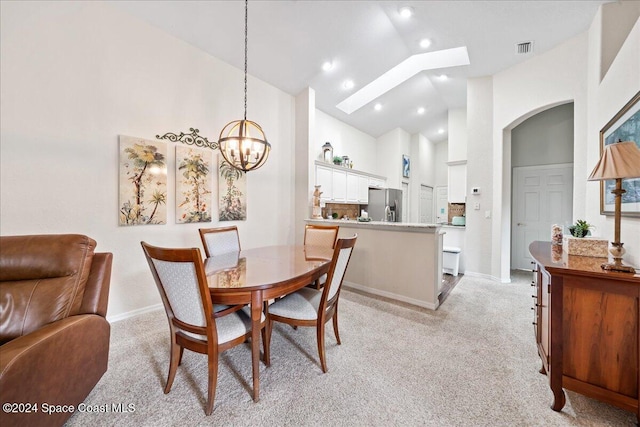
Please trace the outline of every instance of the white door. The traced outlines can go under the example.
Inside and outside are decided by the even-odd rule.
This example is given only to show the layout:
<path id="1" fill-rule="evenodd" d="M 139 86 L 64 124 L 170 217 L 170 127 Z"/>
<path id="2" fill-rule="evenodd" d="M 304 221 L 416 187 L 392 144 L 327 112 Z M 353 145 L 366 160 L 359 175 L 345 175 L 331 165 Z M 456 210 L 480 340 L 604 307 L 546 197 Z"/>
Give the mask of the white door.
<path id="1" fill-rule="evenodd" d="M 421 185 L 420 200 L 420 222 L 422 223 L 433 224 L 433 187 Z"/>
<path id="2" fill-rule="evenodd" d="M 409 186 L 408 182 L 402 182 L 402 209 L 401 216 L 402 214 L 401 222 L 407 222 L 410 217 L 409 211 L 410 207 Z"/>
<path id="3" fill-rule="evenodd" d="M 448 188 L 445 186 L 437 186 L 436 189 L 436 223 L 444 223 L 448 222 Z"/>
<path id="4" fill-rule="evenodd" d="M 563 225 L 572 222 L 573 165 L 568 164 L 527 167 L 514 167 L 513 172 L 513 201 L 511 266 L 515 269 L 523 269 L 532 270 L 531 259 L 528 248 L 530 243 L 536 240 L 549 241 L 551 237 L 551 228 L 553 224 Z"/>

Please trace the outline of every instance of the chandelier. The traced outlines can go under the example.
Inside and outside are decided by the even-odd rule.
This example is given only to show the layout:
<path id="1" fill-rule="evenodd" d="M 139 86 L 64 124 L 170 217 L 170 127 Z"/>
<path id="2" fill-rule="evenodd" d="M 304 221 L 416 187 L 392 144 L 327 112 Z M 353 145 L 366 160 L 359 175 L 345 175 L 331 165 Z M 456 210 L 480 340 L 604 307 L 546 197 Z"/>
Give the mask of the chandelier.
<path id="1" fill-rule="evenodd" d="M 244 52 L 245 56 L 244 67 L 244 119 L 233 121 L 224 126 L 220 134 L 218 143 L 220 151 L 225 160 L 233 167 L 239 170 L 246 172 L 257 169 L 265 163 L 268 157 L 271 147 L 260 125 L 253 121 L 247 120 L 247 71 L 248 19 L 248 0 L 245 0 L 245 48 Z"/>

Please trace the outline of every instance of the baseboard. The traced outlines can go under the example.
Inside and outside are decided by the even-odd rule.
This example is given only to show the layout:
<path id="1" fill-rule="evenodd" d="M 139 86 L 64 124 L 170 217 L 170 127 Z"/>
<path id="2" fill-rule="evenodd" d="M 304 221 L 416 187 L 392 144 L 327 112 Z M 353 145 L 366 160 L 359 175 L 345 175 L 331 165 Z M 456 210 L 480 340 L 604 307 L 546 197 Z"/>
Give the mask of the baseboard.
<path id="1" fill-rule="evenodd" d="M 511 283 L 511 282 L 510 278 L 506 280 L 502 280 L 501 278 L 486 274 L 482 273 L 472 272 L 466 271 L 464 274 L 469 277 L 472 277 L 485 279 L 500 283 Z"/>
<path id="2" fill-rule="evenodd" d="M 367 293 L 403 302 L 429 309 L 434 310 L 438 309 L 438 303 L 434 304 L 415 299 L 385 291 L 375 289 L 351 282 L 343 281 L 343 285 L 346 288 L 351 288 Z"/>
<path id="3" fill-rule="evenodd" d="M 149 312 L 163 309 L 162 303 L 142 308 L 112 316 L 107 316 L 106 318 L 109 323 L 114 323 L 122 320 L 140 315 Z"/>

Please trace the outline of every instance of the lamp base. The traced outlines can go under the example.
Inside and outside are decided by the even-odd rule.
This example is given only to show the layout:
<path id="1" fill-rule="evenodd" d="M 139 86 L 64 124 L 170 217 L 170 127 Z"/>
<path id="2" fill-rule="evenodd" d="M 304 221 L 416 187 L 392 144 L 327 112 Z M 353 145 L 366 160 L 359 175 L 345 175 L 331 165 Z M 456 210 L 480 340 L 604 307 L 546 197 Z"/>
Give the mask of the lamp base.
<path id="1" fill-rule="evenodd" d="M 635 273 L 635 268 L 631 266 L 624 265 L 620 262 L 614 262 L 610 263 L 604 263 L 600 266 L 603 270 L 620 272 Z"/>

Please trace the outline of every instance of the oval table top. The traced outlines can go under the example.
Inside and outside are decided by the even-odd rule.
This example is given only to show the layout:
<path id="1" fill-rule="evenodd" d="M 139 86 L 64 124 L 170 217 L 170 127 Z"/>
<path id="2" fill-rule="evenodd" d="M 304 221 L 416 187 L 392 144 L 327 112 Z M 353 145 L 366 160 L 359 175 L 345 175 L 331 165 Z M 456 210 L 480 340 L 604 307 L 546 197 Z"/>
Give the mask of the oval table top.
<path id="1" fill-rule="evenodd" d="M 205 269 L 209 286 L 212 293 L 223 293 L 227 291 L 248 291 L 289 285 L 299 282 L 309 281 L 313 277 L 323 273 L 327 270 L 333 254 L 333 249 L 324 247 L 312 246 L 293 246 L 285 245 L 254 248 L 208 258 L 205 261 Z"/>

